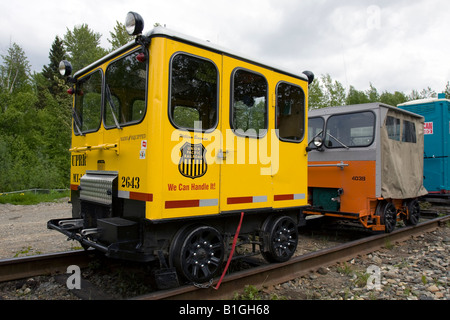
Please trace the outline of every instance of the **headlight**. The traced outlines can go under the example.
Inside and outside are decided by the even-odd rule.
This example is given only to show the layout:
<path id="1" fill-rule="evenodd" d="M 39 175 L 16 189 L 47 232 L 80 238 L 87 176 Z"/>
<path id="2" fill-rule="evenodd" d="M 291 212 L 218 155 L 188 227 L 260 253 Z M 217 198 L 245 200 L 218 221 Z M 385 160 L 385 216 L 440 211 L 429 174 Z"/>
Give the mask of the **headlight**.
<path id="1" fill-rule="evenodd" d="M 69 61 L 64 60 L 60 62 L 59 67 L 59 71 L 62 76 L 68 76 L 70 75 L 72 71 L 72 67 Z"/>
<path id="2" fill-rule="evenodd" d="M 126 31 L 127 31 L 129 35 L 138 35 L 142 33 L 144 26 L 144 22 L 142 17 L 137 13 L 133 12 L 129 12 L 126 17 L 125 25 L 126 27 Z"/>
<path id="3" fill-rule="evenodd" d="M 314 139 L 314 142 L 313 142 L 316 148 L 318 148 L 322 147 L 323 143 L 323 141 L 321 137 L 320 136 L 316 136 Z"/>

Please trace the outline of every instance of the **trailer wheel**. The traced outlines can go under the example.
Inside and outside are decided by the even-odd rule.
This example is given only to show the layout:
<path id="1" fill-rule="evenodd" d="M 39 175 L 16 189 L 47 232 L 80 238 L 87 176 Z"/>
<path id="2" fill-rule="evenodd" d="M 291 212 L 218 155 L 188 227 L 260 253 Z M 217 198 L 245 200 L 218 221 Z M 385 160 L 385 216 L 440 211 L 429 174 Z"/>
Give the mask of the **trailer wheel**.
<path id="1" fill-rule="evenodd" d="M 170 256 L 173 265 L 182 276 L 191 282 L 198 283 L 206 282 L 213 278 L 220 269 L 224 258 L 224 245 L 222 236 L 216 228 L 204 225 L 194 225 L 183 230 L 174 238 L 174 242 L 171 247 Z"/>
<path id="2" fill-rule="evenodd" d="M 288 216 L 282 216 L 280 217 L 271 217 L 267 218 L 263 225 L 263 231 L 265 235 L 264 240 L 264 249 L 261 254 L 269 262 L 283 262 L 287 261 L 292 257 L 296 250 L 298 242 L 298 232 L 297 225 L 293 219 Z"/>
<path id="3" fill-rule="evenodd" d="M 420 216 L 420 205 L 416 198 L 412 200 L 407 201 L 406 206 L 408 211 L 408 215 L 403 217 L 403 222 L 404 220 L 405 225 L 415 225 L 419 222 Z"/>
<path id="4" fill-rule="evenodd" d="M 378 204 L 377 209 L 377 215 L 379 215 L 381 219 L 381 223 L 384 224 L 386 233 L 390 233 L 395 229 L 397 221 L 397 211 L 395 207 L 391 202 L 383 201 Z"/>

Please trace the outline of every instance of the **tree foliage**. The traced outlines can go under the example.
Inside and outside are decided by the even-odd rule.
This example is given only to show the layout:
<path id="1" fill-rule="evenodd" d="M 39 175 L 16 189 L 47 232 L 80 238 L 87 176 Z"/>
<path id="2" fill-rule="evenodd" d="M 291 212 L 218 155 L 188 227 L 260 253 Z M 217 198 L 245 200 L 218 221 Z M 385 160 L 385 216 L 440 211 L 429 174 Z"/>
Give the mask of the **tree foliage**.
<path id="1" fill-rule="evenodd" d="M 0 67 L 0 77 L 1 81 L 0 84 L 1 92 L 4 93 L 11 94 L 15 92 L 27 90 L 30 84 L 31 66 L 22 48 L 18 44 L 14 43 L 8 48 L 6 55 L 2 55 L 3 63 Z"/>
<path id="2" fill-rule="evenodd" d="M 49 49 L 49 63 L 43 68 L 42 72 L 32 73 L 32 69 L 25 52 L 19 44 L 12 43 L 0 60 L 0 192 L 33 188 L 67 188 L 69 184 L 71 131 L 72 127 L 72 97 L 65 93 L 69 88 L 65 81 L 60 75 L 58 70 L 59 62 L 64 59 L 71 61 L 74 71 L 80 70 L 106 54 L 133 40 L 128 35 L 123 24 L 117 23 L 108 40 L 112 48 L 107 49 L 100 47 L 101 34 L 94 32 L 85 24 L 69 29 L 63 37 L 57 36 Z M 338 81 L 333 79 L 328 73 L 317 78 L 309 87 L 309 109 L 380 101 L 395 106 L 406 101 L 425 98 L 436 97 L 436 91 L 429 87 L 420 91 L 414 90 L 409 94 L 401 92 L 379 92 L 371 83 L 368 90 L 363 91 L 351 86 L 347 89 Z M 255 105 L 252 116 L 242 110 L 237 120 L 242 128 L 252 122 L 251 127 L 263 127 L 264 117 L 259 117 L 257 112 L 263 105 Z M 444 91 L 448 100 L 450 97 L 450 82 L 446 82 Z"/>
<path id="3" fill-rule="evenodd" d="M 100 46 L 101 34 L 91 30 L 87 24 L 83 24 L 80 26 L 75 26 L 73 30 L 68 29 L 64 37 L 64 44 L 66 48 L 68 58 L 71 62 L 74 73 L 78 71 L 104 56 L 108 52 Z"/>
<path id="4" fill-rule="evenodd" d="M 357 90 L 352 84 L 347 91 L 338 80 L 333 80 L 329 74 L 327 74 L 315 79 L 309 87 L 309 110 L 328 107 L 379 102 L 394 106 L 409 101 L 437 97 L 436 91 L 429 87 L 420 91 L 414 90 L 408 95 L 402 92 L 396 91 L 392 93 L 385 91 L 380 94 L 373 84 L 369 82 L 369 89 L 365 91 Z M 447 82 L 445 89 L 442 92 L 446 93 L 446 98 L 450 100 L 450 82 Z"/>
<path id="5" fill-rule="evenodd" d="M 129 35 L 126 30 L 126 29 L 125 25 L 117 21 L 116 20 L 116 25 L 114 28 L 114 32 L 110 32 L 111 39 L 108 39 L 108 41 L 111 45 L 112 46 L 111 51 L 115 50 L 133 40 L 134 37 Z"/>

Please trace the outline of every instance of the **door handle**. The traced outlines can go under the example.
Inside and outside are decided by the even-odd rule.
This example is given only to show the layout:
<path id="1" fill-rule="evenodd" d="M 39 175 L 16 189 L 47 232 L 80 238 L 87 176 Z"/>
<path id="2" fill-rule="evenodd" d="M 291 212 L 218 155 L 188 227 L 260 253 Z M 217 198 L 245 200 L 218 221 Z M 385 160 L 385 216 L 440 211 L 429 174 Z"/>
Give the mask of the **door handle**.
<path id="1" fill-rule="evenodd" d="M 220 149 L 217 155 L 217 158 L 222 160 L 226 160 L 228 152 L 228 150 L 224 150 Z"/>

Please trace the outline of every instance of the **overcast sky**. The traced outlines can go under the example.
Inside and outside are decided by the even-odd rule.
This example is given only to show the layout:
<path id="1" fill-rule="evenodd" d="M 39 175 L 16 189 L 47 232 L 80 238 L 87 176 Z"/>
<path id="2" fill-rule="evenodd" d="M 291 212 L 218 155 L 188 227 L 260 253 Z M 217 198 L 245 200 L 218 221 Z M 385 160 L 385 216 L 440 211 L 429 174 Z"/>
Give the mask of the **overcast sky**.
<path id="1" fill-rule="evenodd" d="M 110 48 L 108 39 L 117 21 L 124 22 L 127 11 L 136 11 L 145 19 L 145 31 L 149 31 L 156 21 L 171 29 L 229 48 L 280 66 L 299 71 L 312 70 L 317 76 L 328 74 L 347 88 L 352 85 L 359 90 L 367 90 L 370 82 L 381 92 L 403 91 L 408 95 L 413 89 L 420 90 L 430 87 L 438 92 L 442 91 L 450 77 L 450 65 L 449 61 L 450 43 L 448 33 L 450 29 L 450 1 L 440 0 L 375 0 L 371 1 L 357 0 L 130 0 L 100 0 L 78 1 L 26 0 L 14 1 L 0 0 L 0 54 L 5 55 L 11 43 L 15 42 L 23 48 L 34 70 L 40 72 L 43 66 L 49 63 L 48 54 L 56 35 L 61 37 L 75 26 L 85 23 L 94 31 L 102 34 L 102 47 Z"/>

